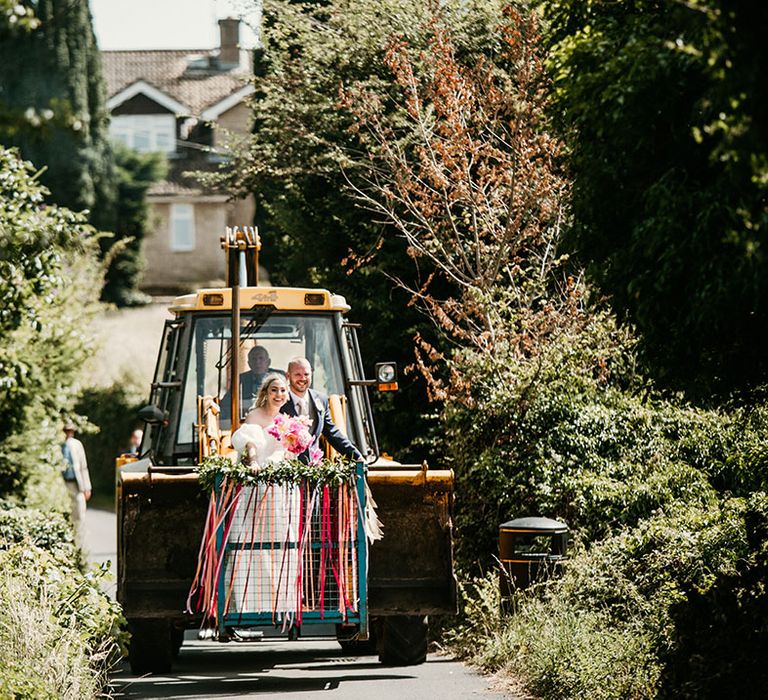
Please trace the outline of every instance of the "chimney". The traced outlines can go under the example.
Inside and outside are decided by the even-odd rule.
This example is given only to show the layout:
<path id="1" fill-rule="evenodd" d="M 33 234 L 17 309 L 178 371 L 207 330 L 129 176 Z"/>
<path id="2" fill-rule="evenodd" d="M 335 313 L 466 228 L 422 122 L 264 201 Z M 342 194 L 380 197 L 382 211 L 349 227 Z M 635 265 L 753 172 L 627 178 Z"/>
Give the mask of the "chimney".
<path id="1" fill-rule="evenodd" d="M 227 18 L 218 20 L 220 31 L 220 44 L 219 63 L 223 65 L 235 66 L 240 64 L 239 32 L 240 30 L 240 20 L 235 18 Z"/>

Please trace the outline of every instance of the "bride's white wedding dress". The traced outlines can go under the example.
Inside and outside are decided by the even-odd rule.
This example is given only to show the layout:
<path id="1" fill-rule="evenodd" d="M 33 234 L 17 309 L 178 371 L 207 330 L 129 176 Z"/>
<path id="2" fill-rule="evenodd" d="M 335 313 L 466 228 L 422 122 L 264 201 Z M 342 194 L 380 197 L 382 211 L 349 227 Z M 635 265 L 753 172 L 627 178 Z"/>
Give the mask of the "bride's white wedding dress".
<path id="1" fill-rule="evenodd" d="M 257 461 L 260 466 L 272 462 L 279 462 L 284 458 L 285 452 L 276 438 L 266 432 L 266 430 L 259 425 L 255 424 L 245 423 L 233 434 L 231 440 L 233 448 L 238 452 L 238 455 L 242 454 L 247 444 L 252 443 L 256 448 L 256 455 Z"/>
<path id="2" fill-rule="evenodd" d="M 296 587 L 298 568 L 298 551 L 297 547 L 300 502 L 298 489 L 292 485 L 273 485 L 261 484 L 256 487 L 247 487 L 242 490 L 235 511 L 228 541 L 236 549 L 227 558 L 226 581 L 228 586 L 233 581 L 229 608 L 231 612 L 294 612 L 300 604 Z M 241 454 L 250 442 L 256 447 L 256 458 L 259 466 L 282 461 L 286 454 L 277 439 L 267 433 L 260 425 L 244 424 L 232 435 L 232 446 Z"/>

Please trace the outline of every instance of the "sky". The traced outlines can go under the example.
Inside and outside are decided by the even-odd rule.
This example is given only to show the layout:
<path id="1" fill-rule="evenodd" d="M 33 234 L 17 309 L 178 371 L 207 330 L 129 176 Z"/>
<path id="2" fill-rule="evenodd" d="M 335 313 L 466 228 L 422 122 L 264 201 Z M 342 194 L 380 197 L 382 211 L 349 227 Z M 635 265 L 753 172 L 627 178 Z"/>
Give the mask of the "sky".
<path id="1" fill-rule="evenodd" d="M 103 50 L 130 49 L 206 49 L 219 47 L 218 17 L 239 16 L 247 23 L 241 26 L 241 47 L 252 47 L 255 43 L 255 33 L 246 24 L 257 25 L 258 0 L 89 0 L 99 47 Z"/>

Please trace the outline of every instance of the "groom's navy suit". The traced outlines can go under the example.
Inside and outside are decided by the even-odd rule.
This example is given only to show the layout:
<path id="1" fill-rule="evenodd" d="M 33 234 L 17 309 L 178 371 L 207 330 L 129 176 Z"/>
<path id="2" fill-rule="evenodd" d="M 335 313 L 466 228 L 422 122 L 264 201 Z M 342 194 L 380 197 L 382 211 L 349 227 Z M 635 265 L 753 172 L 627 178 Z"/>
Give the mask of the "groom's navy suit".
<path id="1" fill-rule="evenodd" d="M 349 441 L 332 421 L 330 414 L 328 398 L 312 389 L 307 389 L 309 415 L 312 420 L 312 430 L 313 446 L 317 444 L 320 434 L 324 436 L 334 449 L 344 456 L 357 461 L 364 459 L 357 448 Z M 289 399 L 281 408 L 281 412 L 291 416 L 297 415 L 293 400 L 289 393 Z M 304 462 L 309 462 L 309 449 L 297 457 Z"/>

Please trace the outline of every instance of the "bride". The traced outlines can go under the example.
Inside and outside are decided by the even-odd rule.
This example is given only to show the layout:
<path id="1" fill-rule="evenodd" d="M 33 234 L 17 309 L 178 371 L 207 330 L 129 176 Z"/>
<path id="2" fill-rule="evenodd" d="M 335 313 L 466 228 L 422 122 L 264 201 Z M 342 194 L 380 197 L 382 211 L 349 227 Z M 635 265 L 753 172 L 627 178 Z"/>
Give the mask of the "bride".
<path id="1" fill-rule="evenodd" d="M 255 456 L 258 466 L 271 462 L 283 460 L 284 452 L 279 442 L 266 431 L 274 422 L 282 407 L 288 399 L 289 393 L 287 384 L 283 375 L 276 373 L 270 373 L 264 380 L 259 389 L 254 405 L 247 415 L 242 425 L 232 436 L 232 446 L 240 454 L 247 450 L 249 443 L 255 447 Z"/>
<path id="2" fill-rule="evenodd" d="M 236 544 L 234 556 L 229 556 L 227 581 L 234 574 L 231 602 L 231 609 L 243 612 L 262 612 L 283 613 L 296 611 L 296 579 L 298 567 L 297 550 L 294 544 L 297 540 L 300 502 L 297 488 L 291 485 L 262 484 L 242 490 L 235 513 L 229 541 Z M 276 438 L 267 432 L 289 396 L 287 383 L 283 375 L 273 372 L 265 378 L 258 392 L 254 406 L 247 415 L 243 425 L 232 435 L 232 445 L 239 453 L 248 452 L 254 469 L 270 463 L 283 461 L 286 452 Z"/>

